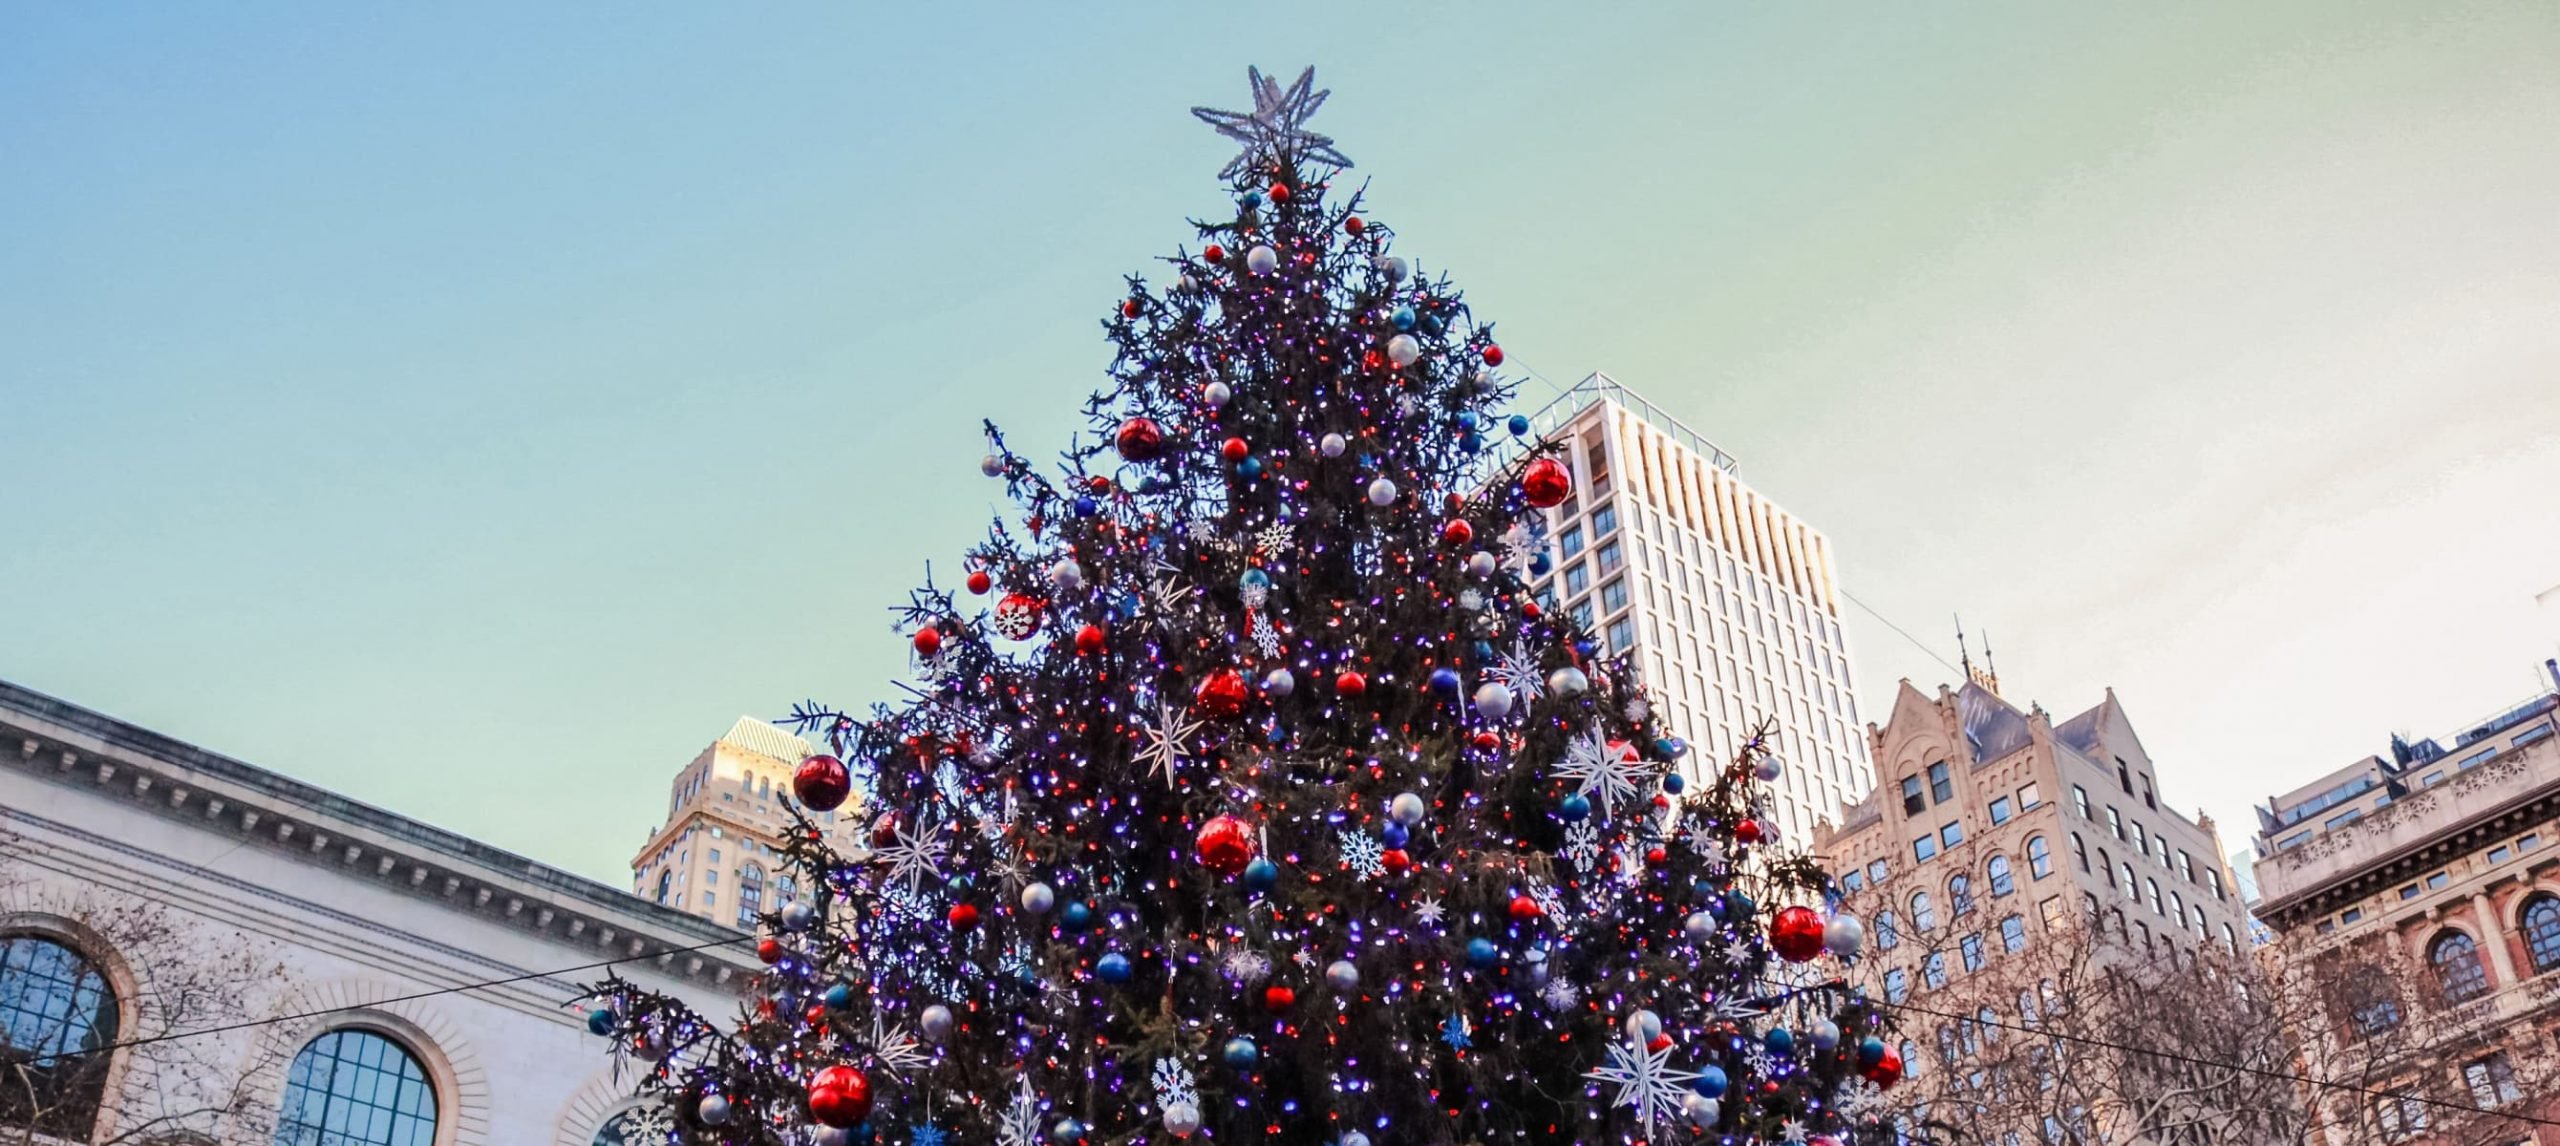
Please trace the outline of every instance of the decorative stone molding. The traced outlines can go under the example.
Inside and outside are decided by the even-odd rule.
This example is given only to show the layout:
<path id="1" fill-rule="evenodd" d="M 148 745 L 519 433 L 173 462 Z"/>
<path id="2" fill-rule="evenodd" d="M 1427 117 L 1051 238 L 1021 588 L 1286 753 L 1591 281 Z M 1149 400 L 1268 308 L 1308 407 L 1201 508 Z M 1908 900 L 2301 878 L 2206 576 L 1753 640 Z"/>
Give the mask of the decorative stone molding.
<path id="1" fill-rule="evenodd" d="M 608 1066 L 579 1087 L 564 1104 L 557 1118 L 553 1146 L 592 1146 L 597 1134 L 612 1117 L 636 1105 L 630 1081 L 620 1077 L 617 1068 Z"/>
<path id="2" fill-rule="evenodd" d="M 477 1055 L 458 1025 L 430 999 L 408 999 L 401 996 L 414 993 L 388 981 L 365 978 L 344 978 L 300 985 L 277 1001 L 272 1016 L 296 1016 L 259 1029 L 268 1052 L 257 1057 L 276 1064 L 259 1083 L 274 1103 L 281 1105 L 286 1072 L 294 1056 L 321 1034 L 340 1029 L 371 1030 L 392 1038 L 415 1056 L 435 1089 L 439 1124 L 433 1146 L 494 1146 L 489 1136 L 489 1084 Z"/>

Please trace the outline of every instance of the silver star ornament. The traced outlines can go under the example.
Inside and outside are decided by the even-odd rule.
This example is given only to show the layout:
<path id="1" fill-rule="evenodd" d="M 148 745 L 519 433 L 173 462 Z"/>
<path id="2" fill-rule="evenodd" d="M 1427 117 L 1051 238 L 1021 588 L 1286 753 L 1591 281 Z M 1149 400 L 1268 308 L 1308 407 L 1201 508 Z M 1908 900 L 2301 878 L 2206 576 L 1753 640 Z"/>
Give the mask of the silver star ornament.
<path id="1" fill-rule="evenodd" d="M 1255 103 L 1251 113 L 1195 107 L 1191 113 L 1224 136 L 1243 145 L 1241 152 L 1221 170 L 1221 178 L 1233 179 L 1250 170 L 1263 158 L 1293 157 L 1348 169 L 1353 162 L 1339 152 L 1330 137 L 1307 130 L 1305 124 L 1329 97 L 1329 91 L 1313 89 L 1314 69 L 1309 67 L 1288 87 L 1250 67 L 1248 73 Z"/>

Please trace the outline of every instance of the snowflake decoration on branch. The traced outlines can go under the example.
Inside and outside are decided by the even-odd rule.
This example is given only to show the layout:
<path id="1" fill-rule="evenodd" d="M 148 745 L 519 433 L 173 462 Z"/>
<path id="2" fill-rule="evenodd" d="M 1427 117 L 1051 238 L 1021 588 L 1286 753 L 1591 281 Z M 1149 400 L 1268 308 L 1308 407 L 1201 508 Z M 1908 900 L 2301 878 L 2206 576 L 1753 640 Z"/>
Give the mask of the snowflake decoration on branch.
<path id="1" fill-rule="evenodd" d="M 1445 915 L 1445 908 L 1441 900 L 1435 897 L 1425 897 L 1415 906 L 1414 913 L 1416 921 L 1428 926 L 1439 926 Z"/>
<path id="2" fill-rule="evenodd" d="M 1574 823 L 1566 829 L 1564 837 L 1566 857 L 1573 863 L 1577 870 L 1588 873 L 1597 861 L 1602 851 L 1597 827 L 1590 820 L 1586 819 Z"/>
<path id="3" fill-rule="evenodd" d="M 1516 641 L 1513 649 L 1499 655 L 1496 662 L 1488 672 L 1489 679 L 1511 692 L 1523 704 L 1536 699 L 1542 692 L 1542 680 L 1535 655 L 1528 649 L 1524 641 Z"/>
<path id="4" fill-rule="evenodd" d="M 1232 179 L 1250 170 L 1262 159 L 1295 156 L 1342 168 L 1350 168 L 1353 162 L 1336 149 L 1331 137 L 1310 131 L 1305 126 L 1331 93 L 1314 89 L 1314 67 L 1309 67 L 1287 88 L 1251 67 L 1248 76 L 1254 98 L 1254 108 L 1250 113 L 1195 107 L 1191 113 L 1225 137 L 1242 144 L 1244 149 L 1221 170 L 1221 178 Z"/>
<path id="5" fill-rule="evenodd" d="M 1152 1081 L 1159 1106 L 1167 1107 L 1186 1103 L 1198 1107 L 1199 1101 L 1196 1080 L 1190 1071 L 1176 1059 L 1168 1057 L 1157 1060 L 1152 1071 Z"/>
<path id="6" fill-rule="evenodd" d="M 1027 1075 L 1018 1075 L 1016 1089 L 1000 1122 L 998 1140 L 1001 1146 L 1038 1146 L 1040 1137 L 1038 1101 Z"/>
<path id="7" fill-rule="evenodd" d="M 1154 726 L 1144 729 L 1148 742 L 1138 755 L 1138 759 L 1147 764 L 1149 775 L 1161 771 L 1170 791 L 1176 784 L 1175 766 L 1189 755 L 1185 745 L 1202 728 L 1202 722 L 1190 718 L 1187 711 L 1178 716 L 1170 704 L 1160 702 L 1159 714 Z"/>
<path id="8" fill-rule="evenodd" d="M 1686 1084 L 1698 1077 L 1695 1073 L 1672 1069 L 1667 1062 L 1673 1046 L 1665 1045 L 1659 1050 L 1650 1050 L 1630 1039 L 1610 1044 L 1607 1063 L 1585 1074 L 1595 1082 L 1617 1085 L 1614 1105 L 1635 1107 L 1648 1139 L 1654 1136 L 1656 1123 L 1673 1121 L 1681 1116 L 1683 1099 L 1688 1091 Z"/>
<path id="9" fill-rule="evenodd" d="M 893 841 L 872 853 L 874 862 L 889 865 L 883 882 L 898 882 L 909 896 L 917 895 L 920 881 L 929 876 L 937 879 L 941 876 L 940 864 L 949 844 L 940 837 L 937 823 L 927 821 L 911 829 L 903 823 L 893 824 Z"/>
<path id="10" fill-rule="evenodd" d="M 1560 778 L 1578 782 L 1577 792 L 1588 796 L 1597 791 L 1600 805 L 1598 811 L 1604 816 L 1621 801 L 1635 799 L 1642 785 L 1653 779 L 1653 768 L 1630 747 L 1612 744 L 1596 724 L 1589 733 L 1572 741 L 1555 769 Z"/>
<path id="11" fill-rule="evenodd" d="M 1340 831 L 1338 837 L 1344 865 L 1363 876 L 1373 878 L 1385 874 L 1383 846 L 1378 840 L 1362 832 Z"/>
<path id="12" fill-rule="evenodd" d="M 920 1049 L 919 1041 L 901 1025 L 885 1023 L 876 1012 L 871 1019 L 870 1043 L 873 1054 L 881 1066 L 894 1074 L 901 1071 L 921 1069 L 931 1063 L 931 1057 Z"/>

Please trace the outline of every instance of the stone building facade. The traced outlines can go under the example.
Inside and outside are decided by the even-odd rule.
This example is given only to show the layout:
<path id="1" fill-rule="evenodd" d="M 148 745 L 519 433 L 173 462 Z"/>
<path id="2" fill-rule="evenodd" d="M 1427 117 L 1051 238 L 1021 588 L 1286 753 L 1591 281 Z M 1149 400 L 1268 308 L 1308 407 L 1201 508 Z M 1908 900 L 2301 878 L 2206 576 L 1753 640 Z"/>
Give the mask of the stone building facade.
<path id="1" fill-rule="evenodd" d="M 635 895 L 725 925 L 753 931 L 757 914 L 770 911 L 803 892 L 783 866 L 779 849 L 792 821 L 785 809 L 796 767 L 814 749 L 805 741 L 764 720 L 744 716 L 677 773 L 670 785 L 668 820 L 654 830 L 632 861 Z M 856 804 L 811 816 L 840 851 L 857 847 L 863 826 Z"/>
<path id="2" fill-rule="evenodd" d="M 323 1142 L 404 1146 L 618 1146 L 630 1115 L 609 1060 L 569 1000 L 581 983 L 613 970 L 716 1014 L 734 1010 L 758 967 L 741 932 L 18 686 L 0 683 L 0 1069 L 16 1086 L 0 1106 L 0 1139 L 35 1126 L 37 1142 L 185 1146 Z"/>
<path id="3" fill-rule="evenodd" d="M 2390 757 L 2369 757 L 2271 800 L 2260 811 L 2257 916 L 2277 934 L 2276 954 L 2324 989 L 2301 1023 L 2304 1056 L 2327 1076 L 2377 1093 L 2319 1095 L 2320 1141 L 2326 1146 L 2380 1142 L 2560 1146 L 2560 1128 L 2525 1121 L 2560 1119 L 2560 862 L 2560 679 L 2553 690 L 2470 725 L 2451 742 L 2394 740 Z"/>

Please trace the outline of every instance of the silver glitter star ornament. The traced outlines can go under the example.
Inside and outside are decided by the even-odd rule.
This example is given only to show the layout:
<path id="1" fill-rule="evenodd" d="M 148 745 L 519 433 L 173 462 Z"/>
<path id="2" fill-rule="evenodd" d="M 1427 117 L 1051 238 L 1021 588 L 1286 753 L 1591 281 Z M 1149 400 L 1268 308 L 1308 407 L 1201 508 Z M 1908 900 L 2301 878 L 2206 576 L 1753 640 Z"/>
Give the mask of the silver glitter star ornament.
<path id="1" fill-rule="evenodd" d="M 1306 122 L 1323 105 L 1330 91 L 1313 89 L 1314 69 L 1310 66 L 1287 88 L 1251 67 L 1248 72 L 1255 103 L 1252 112 L 1227 111 L 1195 106 L 1191 113 L 1226 137 L 1243 145 L 1243 150 L 1222 169 L 1220 177 L 1232 179 L 1248 171 L 1264 158 L 1297 158 L 1349 169 L 1353 162 L 1336 150 L 1331 137 L 1307 130 Z"/>

